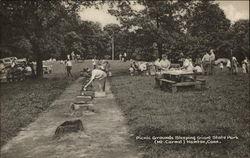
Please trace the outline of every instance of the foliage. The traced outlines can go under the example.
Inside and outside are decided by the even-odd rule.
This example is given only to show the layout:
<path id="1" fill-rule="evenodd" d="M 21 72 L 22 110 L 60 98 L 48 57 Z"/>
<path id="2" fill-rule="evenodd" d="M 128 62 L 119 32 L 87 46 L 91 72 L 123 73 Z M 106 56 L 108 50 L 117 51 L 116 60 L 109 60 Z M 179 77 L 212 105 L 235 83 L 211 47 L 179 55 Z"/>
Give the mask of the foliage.
<path id="1" fill-rule="evenodd" d="M 216 57 L 230 57 L 231 48 L 238 59 L 242 60 L 245 56 L 249 56 L 249 20 L 241 20 L 232 25 L 225 15 L 223 11 L 214 1 L 206 0 L 198 1 L 182 0 L 158 1 L 154 2 L 147 0 L 125 1 L 50 1 L 40 0 L 42 1 L 4 1 L 0 3 L 1 11 L 1 23 L 2 35 L 0 49 L 2 56 L 8 56 L 27 57 L 37 62 L 38 75 L 42 75 L 42 60 L 51 58 L 62 59 L 66 59 L 66 55 L 73 51 L 77 54 L 84 58 L 104 58 L 104 56 L 111 55 L 111 37 L 114 37 L 116 59 L 120 53 L 127 52 L 128 56 L 139 60 L 153 60 L 158 57 L 163 53 L 167 53 L 173 62 L 177 61 L 181 53 L 194 57 L 201 56 L 212 48 L 215 49 Z M 97 8 L 104 4 L 109 4 L 110 8 L 108 11 L 111 15 L 116 16 L 121 25 L 113 24 L 109 24 L 103 27 L 98 23 L 87 21 L 82 21 L 78 14 L 80 7 L 87 7 L 94 6 Z M 139 10 L 135 10 L 134 5 L 139 5 L 144 6 Z"/>

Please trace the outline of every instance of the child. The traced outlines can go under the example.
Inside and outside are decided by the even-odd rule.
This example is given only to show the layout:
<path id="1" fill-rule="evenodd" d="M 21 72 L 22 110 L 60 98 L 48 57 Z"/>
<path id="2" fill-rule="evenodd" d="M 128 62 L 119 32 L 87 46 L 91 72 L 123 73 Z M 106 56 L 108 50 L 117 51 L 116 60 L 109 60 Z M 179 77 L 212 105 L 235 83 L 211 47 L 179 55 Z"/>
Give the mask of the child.
<path id="1" fill-rule="evenodd" d="M 219 68 L 220 66 L 221 71 L 223 71 L 223 66 L 224 68 L 223 62 L 220 62 Z"/>

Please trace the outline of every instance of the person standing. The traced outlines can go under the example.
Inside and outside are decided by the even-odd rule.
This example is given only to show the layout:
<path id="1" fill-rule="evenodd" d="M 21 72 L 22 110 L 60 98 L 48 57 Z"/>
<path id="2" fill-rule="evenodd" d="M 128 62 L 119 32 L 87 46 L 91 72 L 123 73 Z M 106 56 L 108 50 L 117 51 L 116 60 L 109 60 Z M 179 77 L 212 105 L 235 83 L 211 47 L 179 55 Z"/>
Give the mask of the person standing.
<path id="1" fill-rule="evenodd" d="M 71 59 L 74 60 L 75 60 L 75 54 L 73 50 L 71 54 Z"/>
<path id="2" fill-rule="evenodd" d="M 231 62 L 232 61 L 228 60 L 227 61 L 226 67 L 227 67 L 230 72 L 231 70 Z"/>
<path id="3" fill-rule="evenodd" d="M 209 63 L 210 75 L 213 75 L 214 73 L 215 57 L 214 51 L 212 48 L 209 53 L 210 58 L 209 62 L 211 63 Z"/>
<path id="4" fill-rule="evenodd" d="M 68 58 L 66 62 L 66 69 L 68 78 L 69 76 L 72 77 L 74 76 L 71 74 L 72 67 L 72 63 Z"/>
<path id="5" fill-rule="evenodd" d="M 68 60 L 70 60 L 70 54 L 68 54 L 67 57 Z"/>
<path id="6" fill-rule="evenodd" d="M 246 73 L 249 73 L 249 62 L 247 57 L 245 57 L 245 59 L 243 61 L 244 66 L 246 70 Z"/>
<path id="7" fill-rule="evenodd" d="M 232 71 L 234 75 L 235 73 L 235 76 L 238 72 L 238 62 L 235 56 L 233 56 L 232 59 Z"/>
<path id="8" fill-rule="evenodd" d="M 127 58 L 127 53 L 125 52 L 123 56 L 124 58 L 124 62 L 126 62 Z"/>
<path id="9" fill-rule="evenodd" d="M 119 56 L 119 60 L 122 61 L 122 54 L 120 52 Z"/>
<path id="10" fill-rule="evenodd" d="M 210 61 L 210 57 L 208 53 L 207 53 L 203 56 L 202 61 L 202 63 L 204 71 L 204 73 L 206 76 L 209 72 L 208 73 L 209 69 Z"/>
<path id="11" fill-rule="evenodd" d="M 92 60 L 93 69 L 96 69 L 96 62 L 95 58 L 93 59 Z"/>

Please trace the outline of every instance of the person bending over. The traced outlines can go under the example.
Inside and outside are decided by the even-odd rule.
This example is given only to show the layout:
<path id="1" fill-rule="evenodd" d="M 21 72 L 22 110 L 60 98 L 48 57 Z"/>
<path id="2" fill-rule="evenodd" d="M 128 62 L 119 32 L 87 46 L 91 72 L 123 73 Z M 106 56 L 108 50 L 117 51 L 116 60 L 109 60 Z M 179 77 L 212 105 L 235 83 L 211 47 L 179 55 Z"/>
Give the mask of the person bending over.
<path id="1" fill-rule="evenodd" d="M 84 86 L 84 90 L 85 92 L 87 88 L 94 80 L 98 80 L 101 81 L 96 83 L 98 83 L 98 87 L 100 91 L 104 91 L 105 89 L 105 83 L 107 75 L 107 74 L 106 72 L 102 70 L 97 68 L 97 69 L 92 70 L 91 75 L 90 81 Z"/>

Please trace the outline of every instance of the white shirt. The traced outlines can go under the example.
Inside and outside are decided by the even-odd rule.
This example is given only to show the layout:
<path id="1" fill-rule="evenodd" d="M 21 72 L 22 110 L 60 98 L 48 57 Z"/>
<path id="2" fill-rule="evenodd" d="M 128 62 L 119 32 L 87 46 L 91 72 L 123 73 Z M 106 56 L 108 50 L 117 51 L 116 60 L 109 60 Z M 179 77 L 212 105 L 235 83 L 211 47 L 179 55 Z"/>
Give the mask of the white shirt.
<path id="1" fill-rule="evenodd" d="M 204 62 L 209 62 L 210 61 L 210 57 L 208 53 L 207 53 L 203 56 L 202 61 L 202 62 L 206 61 Z"/>
<path id="2" fill-rule="evenodd" d="M 189 59 L 185 59 L 183 65 L 184 68 L 188 71 L 193 71 L 194 68 L 192 63 Z"/>
<path id="3" fill-rule="evenodd" d="M 159 63 L 160 68 L 164 70 L 168 70 L 170 68 L 170 64 L 171 64 L 169 60 L 165 59 L 167 60 L 163 60 L 163 58 Z"/>
<path id="4" fill-rule="evenodd" d="M 220 63 L 220 68 L 223 68 L 224 67 L 223 63 Z"/>
<path id="5" fill-rule="evenodd" d="M 139 65 L 139 69 L 142 71 L 143 71 L 147 70 L 147 66 L 146 63 L 143 63 Z"/>
<path id="6" fill-rule="evenodd" d="M 215 55 L 212 51 L 211 55 L 209 55 L 210 57 L 210 61 L 214 61 L 215 59 Z"/>
<path id="7" fill-rule="evenodd" d="M 70 59 L 70 55 L 68 53 L 67 58 L 68 59 Z"/>
<path id="8" fill-rule="evenodd" d="M 230 68 L 231 67 L 231 63 L 229 59 L 227 62 L 227 63 L 226 67 Z"/>
<path id="9" fill-rule="evenodd" d="M 66 66 L 72 66 L 72 62 L 70 60 L 66 62 Z"/>
<path id="10" fill-rule="evenodd" d="M 160 67 L 160 59 L 157 59 L 154 63 L 154 65 Z"/>
<path id="11" fill-rule="evenodd" d="M 106 77 L 107 77 L 106 71 L 105 73 L 104 71 L 97 69 L 93 69 L 95 70 L 92 70 L 91 80 L 95 79 L 99 79 L 100 80 Z"/>
<path id="12" fill-rule="evenodd" d="M 195 68 L 194 66 L 194 70 L 199 73 L 202 73 L 202 68 L 200 66 L 196 66 Z"/>

